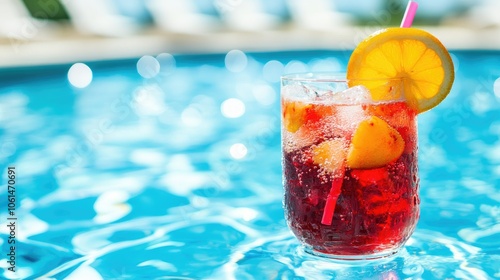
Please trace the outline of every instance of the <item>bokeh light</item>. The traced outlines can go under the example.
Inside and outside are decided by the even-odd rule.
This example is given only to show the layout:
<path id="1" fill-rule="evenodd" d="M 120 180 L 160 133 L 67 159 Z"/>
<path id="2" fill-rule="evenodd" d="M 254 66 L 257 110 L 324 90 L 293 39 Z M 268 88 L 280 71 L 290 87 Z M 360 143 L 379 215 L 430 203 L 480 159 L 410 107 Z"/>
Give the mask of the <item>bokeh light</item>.
<path id="1" fill-rule="evenodd" d="M 79 88 L 83 88 L 87 87 L 92 81 L 93 77 L 92 69 L 91 71 L 90 67 L 83 63 L 74 63 L 70 68 L 67 75 L 68 79 L 68 80 L 72 86 Z"/>
<path id="2" fill-rule="evenodd" d="M 263 75 L 265 80 L 271 82 L 279 82 L 280 80 L 281 75 L 284 73 L 285 67 L 282 63 L 276 60 L 270 60 L 264 65 L 263 70 Z"/>
<path id="3" fill-rule="evenodd" d="M 236 98 L 230 98 L 222 102 L 221 107 L 221 111 L 222 115 L 228 118 L 237 118 L 242 116 L 245 112 L 245 104 L 240 100 Z"/>
<path id="4" fill-rule="evenodd" d="M 140 75 L 144 78 L 148 79 L 150 78 L 154 78 L 159 73 L 160 69 L 160 63 L 155 57 L 149 56 L 143 56 L 138 60 L 137 65 L 137 70 L 139 74 Z"/>
<path id="5" fill-rule="evenodd" d="M 248 150 L 246 146 L 244 144 L 240 143 L 232 144 L 229 150 L 231 157 L 235 159 L 243 159 L 247 154 Z"/>
<path id="6" fill-rule="evenodd" d="M 175 70 L 176 66 L 176 61 L 174 56 L 168 53 L 162 53 L 157 56 L 156 55 L 156 60 L 157 60 L 160 66 L 160 72 L 165 74 L 167 73 L 171 73 Z"/>
<path id="7" fill-rule="evenodd" d="M 245 53 L 240 50 L 231 50 L 226 54 L 225 59 L 225 65 L 228 70 L 235 73 L 242 72 L 246 68 L 248 63 L 248 59 Z"/>

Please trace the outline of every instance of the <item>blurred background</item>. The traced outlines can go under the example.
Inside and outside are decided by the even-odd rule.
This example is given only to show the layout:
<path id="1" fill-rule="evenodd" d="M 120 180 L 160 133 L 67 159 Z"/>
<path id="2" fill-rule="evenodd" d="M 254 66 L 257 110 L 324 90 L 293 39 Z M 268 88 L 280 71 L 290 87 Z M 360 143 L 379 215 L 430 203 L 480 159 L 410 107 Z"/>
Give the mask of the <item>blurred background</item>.
<path id="1" fill-rule="evenodd" d="M 65 63 L 83 60 L 96 60 L 133 57 L 164 52 L 173 53 L 224 53 L 232 49 L 247 51 L 260 51 L 314 49 L 351 49 L 368 34 L 381 27 L 396 26 L 400 23 L 407 1 L 397 0 L 375 0 L 371 1 L 353 0 L 203 0 L 130 0 L 126 1 L 112 0 L 91 0 L 87 1 L 65 0 L 1 0 L 0 5 L 0 66 Z M 495 0 L 420 0 L 414 26 L 424 26 L 438 37 L 449 49 L 500 49 L 500 2 Z"/>

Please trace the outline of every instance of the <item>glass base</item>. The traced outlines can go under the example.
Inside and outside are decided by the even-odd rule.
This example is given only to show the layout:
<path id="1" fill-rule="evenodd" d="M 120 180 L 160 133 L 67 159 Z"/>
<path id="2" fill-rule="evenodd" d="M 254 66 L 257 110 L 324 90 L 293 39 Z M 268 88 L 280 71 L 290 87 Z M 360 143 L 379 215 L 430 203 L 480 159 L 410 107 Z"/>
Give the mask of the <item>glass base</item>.
<path id="1" fill-rule="evenodd" d="M 363 255 L 346 255 L 330 254 L 317 251 L 312 248 L 312 247 L 304 245 L 303 248 L 304 252 L 318 257 L 326 258 L 338 261 L 354 262 L 359 261 L 385 260 L 390 260 L 397 256 L 398 251 L 399 252 L 400 248 L 392 249 L 394 250 L 389 250 L 378 253 Z"/>

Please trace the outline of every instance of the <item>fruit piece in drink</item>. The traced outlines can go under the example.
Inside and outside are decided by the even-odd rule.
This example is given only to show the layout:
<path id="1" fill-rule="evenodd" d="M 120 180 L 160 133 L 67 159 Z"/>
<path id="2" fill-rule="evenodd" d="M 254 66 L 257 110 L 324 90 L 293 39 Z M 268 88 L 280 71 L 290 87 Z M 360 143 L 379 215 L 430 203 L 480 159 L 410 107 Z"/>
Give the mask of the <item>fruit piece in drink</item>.
<path id="1" fill-rule="evenodd" d="M 285 128 L 290 132 L 294 133 L 305 123 L 306 119 L 307 110 L 312 107 L 312 104 L 307 104 L 303 102 L 299 101 L 288 101 L 283 104 L 283 120 Z"/>
<path id="2" fill-rule="evenodd" d="M 345 140 L 341 138 L 334 138 L 336 139 L 329 140 L 322 142 L 313 148 L 312 152 L 312 156 L 313 162 L 325 170 L 330 174 L 334 176 L 338 176 L 343 173 L 345 157 L 346 157 L 346 149 L 347 145 Z"/>
<path id="3" fill-rule="evenodd" d="M 347 157 L 347 167 L 354 169 L 369 169 L 382 167 L 398 159 L 403 152 L 405 143 L 399 132 L 390 126 L 383 120 L 375 116 L 371 116 L 371 117 L 360 122 L 351 140 L 351 142 Z"/>

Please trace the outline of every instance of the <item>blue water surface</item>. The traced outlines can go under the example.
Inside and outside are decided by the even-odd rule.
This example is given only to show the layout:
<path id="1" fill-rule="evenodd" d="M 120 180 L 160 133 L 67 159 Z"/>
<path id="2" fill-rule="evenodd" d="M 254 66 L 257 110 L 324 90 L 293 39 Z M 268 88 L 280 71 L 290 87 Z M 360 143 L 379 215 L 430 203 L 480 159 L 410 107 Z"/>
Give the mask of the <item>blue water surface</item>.
<path id="1" fill-rule="evenodd" d="M 0 148 L 1 186 L 0 209 L 2 225 L 8 224 L 7 168 L 16 167 L 16 273 L 8 272 L 9 230 L 5 225 L 0 228 L 2 253 L 0 257 L 1 277 L 11 279 L 470 279 L 500 279 L 500 67 L 500 52 L 460 51 L 451 52 L 456 68 L 456 80 L 449 97 L 436 108 L 419 116 L 419 169 L 421 181 L 421 218 L 415 232 L 402 251 L 393 258 L 370 262 L 340 263 L 309 255 L 304 252 L 286 226 L 282 206 L 279 94 L 279 75 L 289 72 L 320 71 L 340 71 L 346 67 L 349 51 L 310 51 L 255 53 L 233 51 L 226 54 L 196 55 L 163 55 L 119 61 L 85 62 L 92 72 L 70 72 L 71 65 L 0 69 Z"/>

